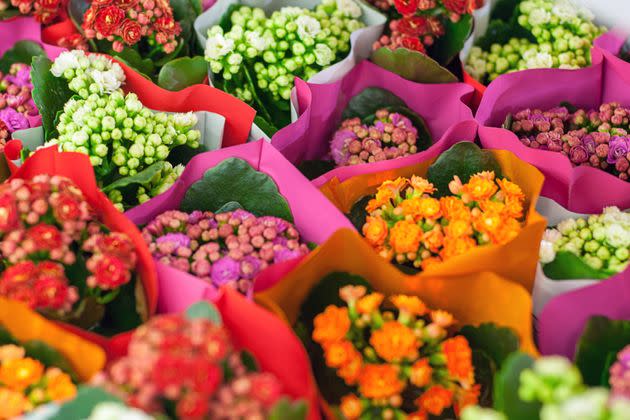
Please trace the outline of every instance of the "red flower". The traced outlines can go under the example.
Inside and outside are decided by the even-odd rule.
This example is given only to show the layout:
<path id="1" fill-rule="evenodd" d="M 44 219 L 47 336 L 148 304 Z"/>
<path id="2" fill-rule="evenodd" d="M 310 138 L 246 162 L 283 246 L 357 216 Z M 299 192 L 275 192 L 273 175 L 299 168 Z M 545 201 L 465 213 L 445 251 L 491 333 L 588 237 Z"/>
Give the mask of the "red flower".
<path id="1" fill-rule="evenodd" d="M 126 19 L 123 23 L 121 29 L 121 34 L 124 42 L 128 45 L 133 45 L 139 41 L 141 37 L 141 28 L 140 24 L 136 21 L 130 19 Z"/>
<path id="2" fill-rule="evenodd" d="M 28 229 L 26 234 L 27 238 L 33 241 L 37 250 L 48 250 L 48 251 L 59 248 L 62 244 L 62 237 L 60 232 L 57 227 L 43 223 L 41 223 Z"/>
<path id="3" fill-rule="evenodd" d="M 183 384 L 186 379 L 184 375 L 186 371 L 186 360 L 181 357 L 174 357 L 170 355 L 160 355 L 152 372 L 151 382 L 161 391 L 166 389 L 175 387 L 179 389 Z"/>
<path id="4" fill-rule="evenodd" d="M 44 9 L 53 10 L 53 11 L 59 7 L 61 2 L 59 1 L 61 0 L 38 0 L 36 3 L 36 9 L 38 5 L 42 8 Z"/>
<path id="5" fill-rule="evenodd" d="M 116 3 L 117 6 L 123 9 L 129 9 L 135 7 L 139 2 L 139 0 L 117 0 Z"/>
<path id="6" fill-rule="evenodd" d="M 435 17 L 430 17 L 428 18 L 427 19 L 427 24 L 431 33 L 437 37 L 444 35 L 445 31 L 444 26 L 441 22 L 439 18 Z"/>
<path id="7" fill-rule="evenodd" d="M 398 24 L 398 29 L 401 33 L 405 35 L 418 37 L 425 34 L 428 30 L 427 23 L 427 19 L 422 16 L 408 16 L 401 19 Z"/>
<path id="8" fill-rule="evenodd" d="M 192 379 L 192 388 L 194 392 L 209 397 L 212 395 L 222 381 L 222 371 L 218 366 L 211 363 L 203 357 L 198 357 L 191 360 L 187 370 L 189 370 L 185 376 Z"/>
<path id="9" fill-rule="evenodd" d="M 94 27 L 96 31 L 100 33 L 105 37 L 112 35 L 122 22 L 125 16 L 125 14 L 123 10 L 116 6 L 109 6 L 100 10 L 96 15 Z"/>
<path id="10" fill-rule="evenodd" d="M 474 6 L 473 1 L 469 0 L 443 0 L 443 3 L 446 9 L 453 13 L 462 14 L 468 14 L 473 12 Z"/>
<path id="11" fill-rule="evenodd" d="M 54 215 L 57 220 L 61 222 L 70 221 L 75 221 L 79 219 L 81 215 L 80 202 L 71 194 L 65 193 L 61 193 L 57 195 L 53 208 Z"/>
<path id="12" fill-rule="evenodd" d="M 419 0 L 394 0 L 394 4 L 396 9 L 400 14 L 404 16 L 413 14 L 417 11 Z"/>
<path id="13" fill-rule="evenodd" d="M 209 402 L 207 398 L 201 395 L 194 393 L 186 393 L 178 402 L 176 406 L 176 413 L 178 418 L 183 419 L 199 419 L 204 418 L 207 416 L 209 409 Z"/>
<path id="14" fill-rule="evenodd" d="M 37 305 L 37 301 L 34 290 L 26 284 L 21 284 L 16 287 L 10 290 L 6 293 L 1 293 L 8 298 L 14 300 L 22 302 L 32 309 L 35 309 Z"/>
<path id="15" fill-rule="evenodd" d="M 38 276 L 64 277 L 65 275 L 64 267 L 60 264 L 52 261 L 42 261 L 36 267 Z"/>
<path id="16" fill-rule="evenodd" d="M 98 287 L 105 290 L 115 289 L 129 282 L 131 275 L 125 264 L 117 257 L 109 255 L 100 254 L 90 258 L 86 264 L 88 268 L 93 274 L 88 280 L 88 286 L 93 287 Z"/>
<path id="17" fill-rule="evenodd" d="M 425 47 L 422 43 L 418 38 L 406 36 L 402 38 L 402 46 L 405 48 L 423 53 L 426 53 Z"/>
<path id="18" fill-rule="evenodd" d="M 37 307 L 42 308 L 48 308 L 56 310 L 62 309 L 66 303 L 68 296 L 69 288 L 64 278 L 58 277 L 45 276 L 38 278 L 34 285 L 34 291 L 37 301 Z"/>
<path id="19" fill-rule="evenodd" d="M 219 363 L 227 354 L 230 349 L 230 341 L 224 329 L 217 328 L 210 331 L 203 339 L 207 344 L 205 347 L 205 355 L 212 363 Z"/>
<path id="20" fill-rule="evenodd" d="M 12 266 L 7 268 L 2 274 L 2 278 L 0 280 L 0 288 L 3 284 L 16 283 L 22 283 L 34 277 L 35 273 L 35 264 L 31 261 L 24 261 L 16 264 Z"/>
<path id="21" fill-rule="evenodd" d="M 262 405 L 268 408 L 274 405 L 277 400 L 282 396 L 282 386 L 278 380 L 273 374 L 265 373 L 258 373 L 252 375 L 251 379 L 252 383 L 251 390 L 251 396 L 258 401 L 262 403 Z"/>
<path id="22" fill-rule="evenodd" d="M 83 20 L 82 28 L 85 30 L 88 29 L 94 29 L 92 28 L 96 19 L 97 12 L 97 8 L 93 6 L 92 6 L 84 13 Z"/>
<path id="23" fill-rule="evenodd" d="M 14 196 L 9 192 L 0 195 L 0 231 L 5 232 L 11 230 L 15 227 L 18 222 L 18 213 L 16 205 L 16 200 Z"/>
<path id="24" fill-rule="evenodd" d="M 163 16 L 159 18 L 154 22 L 154 27 L 157 32 L 162 32 L 168 35 L 178 35 L 181 31 L 180 25 L 176 22 L 172 16 Z"/>
<path id="25" fill-rule="evenodd" d="M 125 234 L 120 232 L 112 232 L 108 234 L 99 235 L 96 242 L 96 248 L 91 252 L 106 254 L 117 257 L 119 259 L 130 269 L 136 266 L 136 255 L 133 243 L 129 237 Z"/>

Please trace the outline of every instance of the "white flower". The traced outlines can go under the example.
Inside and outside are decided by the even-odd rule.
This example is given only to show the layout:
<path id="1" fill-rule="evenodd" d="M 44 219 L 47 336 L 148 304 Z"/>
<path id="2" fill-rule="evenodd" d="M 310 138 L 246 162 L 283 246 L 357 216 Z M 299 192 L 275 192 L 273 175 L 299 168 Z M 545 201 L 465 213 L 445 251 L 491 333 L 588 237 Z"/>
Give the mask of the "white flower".
<path id="1" fill-rule="evenodd" d="M 593 21 L 595 17 L 594 13 L 589 9 L 585 7 L 580 7 L 578 10 L 578 15 L 583 19 L 589 21 Z"/>
<path id="2" fill-rule="evenodd" d="M 535 362 L 533 367 L 535 372 L 546 377 L 561 377 L 571 372 L 574 368 L 571 362 L 567 358 L 560 356 L 548 356 L 539 359 Z"/>
<path id="3" fill-rule="evenodd" d="M 577 228 L 577 223 L 575 219 L 566 219 L 562 221 L 557 225 L 557 228 L 561 233 L 566 235 L 567 234 Z"/>
<path id="4" fill-rule="evenodd" d="M 461 413 L 461 420 L 507 420 L 504 414 L 489 408 L 483 408 L 479 406 L 473 405 L 471 406 L 467 406 Z"/>
<path id="5" fill-rule="evenodd" d="M 548 229 L 544 232 L 543 236 L 543 240 L 547 241 L 553 244 L 554 243 L 558 241 L 562 236 L 562 234 L 556 229 Z"/>
<path id="6" fill-rule="evenodd" d="M 294 17 L 302 15 L 305 11 L 305 10 L 299 7 L 284 7 L 280 9 L 279 13 L 289 17 Z"/>
<path id="7" fill-rule="evenodd" d="M 553 60 L 552 56 L 548 53 L 544 52 L 538 52 L 535 56 L 525 62 L 528 69 L 543 68 L 549 68 L 553 67 Z"/>
<path id="8" fill-rule="evenodd" d="M 359 5 L 353 0 L 337 0 L 336 2 L 337 8 L 341 13 L 352 18 L 357 18 L 362 15 L 362 11 Z"/>
<path id="9" fill-rule="evenodd" d="M 332 50 L 327 45 L 323 44 L 316 44 L 314 51 L 316 58 L 316 63 L 321 66 L 324 67 L 328 66 L 334 59 L 334 54 Z"/>
<path id="10" fill-rule="evenodd" d="M 265 37 L 261 35 L 258 31 L 248 31 L 245 33 L 245 37 L 248 44 L 255 49 L 260 52 L 266 50 L 270 43 L 269 37 Z"/>
<path id="11" fill-rule="evenodd" d="M 90 115 L 92 112 L 90 108 L 85 106 L 81 106 L 73 113 L 72 114 L 72 121 L 80 127 L 84 125 L 84 121 L 85 117 Z"/>
<path id="12" fill-rule="evenodd" d="M 321 26 L 318 20 L 309 16 L 301 15 L 296 19 L 296 23 L 298 27 L 297 32 L 299 38 L 303 40 L 307 38 L 314 38 L 321 30 Z"/>
<path id="13" fill-rule="evenodd" d="M 539 253 L 539 259 L 542 264 L 546 264 L 551 262 L 555 259 L 556 253 L 555 254 L 553 243 L 542 239 L 540 246 Z"/>
<path id="14" fill-rule="evenodd" d="M 52 74 L 56 77 L 60 77 L 66 70 L 71 69 L 75 69 L 80 67 L 79 58 L 85 57 L 85 53 L 81 50 L 74 50 L 70 51 L 63 52 L 57 57 L 52 65 L 50 70 Z"/>
<path id="15" fill-rule="evenodd" d="M 548 23 L 551 19 L 551 14 L 547 11 L 541 8 L 536 8 L 530 12 L 529 16 L 528 21 L 532 26 L 540 26 Z"/>
<path id="16" fill-rule="evenodd" d="M 138 409 L 127 407 L 120 403 L 114 402 L 103 402 L 96 405 L 90 416 L 87 420 L 153 420 L 153 418 L 142 411 Z"/>
<path id="17" fill-rule="evenodd" d="M 626 229 L 618 223 L 614 223 L 606 226 L 604 231 L 606 232 L 605 237 L 606 242 L 615 248 L 626 248 L 630 247 L 630 230 Z"/>
<path id="18" fill-rule="evenodd" d="M 234 50 L 235 43 L 234 40 L 225 37 L 221 34 L 218 33 L 210 37 L 209 37 L 206 43 L 205 56 L 207 59 L 214 60 L 218 60 L 225 56 Z"/>
<path id="19" fill-rule="evenodd" d="M 608 389 L 599 388 L 591 388 L 582 393 L 570 397 L 559 404 L 554 404 L 544 405 L 540 413 L 541 420 L 566 420 L 570 419 L 577 420 L 597 420 L 606 418 L 606 406 L 609 395 Z"/>
<path id="20" fill-rule="evenodd" d="M 607 207 L 603 209 L 603 213 L 601 217 L 601 221 L 605 224 L 616 223 L 630 229 L 630 213 L 625 212 L 621 212 L 618 207 Z"/>
<path id="21" fill-rule="evenodd" d="M 192 111 L 187 113 L 177 113 L 173 115 L 174 122 L 176 126 L 183 127 L 190 127 L 194 126 L 197 122 L 197 117 Z"/>
<path id="22" fill-rule="evenodd" d="M 122 83 L 123 82 L 119 79 L 119 75 L 112 69 L 106 71 L 92 70 L 90 73 L 91 79 L 92 77 L 94 83 L 98 86 L 101 93 L 111 93 L 115 91 L 121 87 Z"/>
<path id="23" fill-rule="evenodd" d="M 614 396 L 609 403 L 611 414 L 610 420 L 622 420 L 630 418 L 630 401 L 628 398 L 620 396 Z"/>
<path id="24" fill-rule="evenodd" d="M 562 22 L 566 22 L 571 20 L 577 17 L 578 11 L 574 4 L 569 0 L 557 0 L 552 8 L 552 14 L 559 18 Z"/>

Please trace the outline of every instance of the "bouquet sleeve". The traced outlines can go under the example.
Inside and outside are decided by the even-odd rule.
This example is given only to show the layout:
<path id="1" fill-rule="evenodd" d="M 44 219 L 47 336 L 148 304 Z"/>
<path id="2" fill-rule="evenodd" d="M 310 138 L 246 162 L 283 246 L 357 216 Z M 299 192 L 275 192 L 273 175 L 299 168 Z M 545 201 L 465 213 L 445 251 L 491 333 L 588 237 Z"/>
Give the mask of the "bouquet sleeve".
<path id="1" fill-rule="evenodd" d="M 429 267 L 424 271 L 417 275 L 418 279 L 433 277 L 451 278 L 486 271 L 495 273 L 503 277 L 518 282 L 528 291 L 532 289 L 535 269 L 538 259 L 538 249 L 540 240 L 546 226 L 546 221 L 535 209 L 536 204 L 543 181 L 543 175 L 532 166 L 520 160 L 511 152 L 499 150 L 491 150 L 492 154 L 499 163 L 503 171 L 503 175 L 520 186 L 526 196 L 525 223 L 518 236 L 504 245 L 490 245 L 480 246 L 466 253 Z M 414 164 L 358 175 L 341 182 L 335 178 L 321 186 L 321 190 L 343 213 L 348 213 L 356 202 L 363 197 L 374 194 L 377 188 L 383 181 L 412 175 L 425 176 L 428 169 L 439 153 L 435 153 L 430 157 L 418 157 Z"/>
<path id="2" fill-rule="evenodd" d="M 0 22 L 0 33 L 2 33 L 2 37 L 0 37 L 0 57 L 8 50 L 13 47 L 16 42 L 21 41 L 31 41 L 40 44 L 44 49 L 49 58 L 54 59 L 62 52 L 66 50 L 45 42 L 42 38 L 42 33 L 41 24 L 36 21 L 34 17 L 19 16 L 13 19 Z"/>

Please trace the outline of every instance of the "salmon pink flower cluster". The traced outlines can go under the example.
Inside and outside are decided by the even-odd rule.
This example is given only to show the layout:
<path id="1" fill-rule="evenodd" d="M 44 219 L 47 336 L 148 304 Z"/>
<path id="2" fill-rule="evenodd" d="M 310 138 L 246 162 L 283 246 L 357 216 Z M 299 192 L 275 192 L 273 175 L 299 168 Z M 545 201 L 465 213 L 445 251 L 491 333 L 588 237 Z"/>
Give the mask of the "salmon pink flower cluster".
<path id="1" fill-rule="evenodd" d="M 343 166 L 394 159 L 410 155 L 418 151 L 417 143 L 418 131 L 413 125 L 410 119 L 401 114 L 382 109 L 375 113 L 376 120 L 370 125 L 362 124 L 361 119 L 357 117 L 344 120 L 339 128 L 335 133 L 331 142 L 331 155 L 337 166 Z"/>
<path id="2" fill-rule="evenodd" d="M 308 246 L 301 241 L 299 233 L 295 227 L 285 220 L 271 216 L 257 217 L 245 210 L 237 210 L 218 214 L 210 212 L 195 211 L 189 214 L 181 211 L 168 211 L 158 216 L 143 229 L 143 235 L 153 256 L 160 262 L 192 274 L 219 287 L 225 285 L 232 287 L 244 294 L 250 293 L 256 275 L 270 265 L 305 255 L 309 252 Z"/>
<path id="3" fill-rule="evenodd" d="M 385 297 L 382 293 L 367 293 L 366 286 L 351 286 L 340 288 L 339 295 L 346 305 L 342 307 L 330 305 L 314 319 L 313 340 L 322 346 L 326 363 L 354 392 L 341 398 L 340 409 L 347 420 L 367 418 L 400 419 L 404 418 L 425 419 L 429 416 L 438 416 L 453 406 L 456 413 L 466 406 L 477 403 L 481 386 L 475 384 L 472 351 L 466 338 L 448 333 L 456 322 L 451 314 L 442 310 L 430 310 L 417 296 L 397 295 L 389 297 L 389 301 L 395 307 L 395 311 L 380 309 Z"/>
<path id="4" fill-rule="evenodd" d="M 436 190 L 432 184 L 422 177 L 416 176 L 386 181 L 378 187 L 375 197 L 369 201 L 366 207 L 368 215 L 362 230 L 367 241 L 386 259 L 423 269 L 467 252 L 479 246 L 490 244 L 504 244 L 515 238 L 521 229 L 525 195 L 518 185 L 504 178 L 496 179 L 494 172 L 482 172 L 471 176 L 468 182 L 463 184 L 457 175 L 449 185 L 451 195 L 438 198 L 431 196 Z"/>
<path id="5" fill-rule="evenodd" d="M 85 12 L 82 26 L 86 37 L 90 39 L 107 40 L 113 43 L 112 48 L 117 52 L 121 52 L 125 46 L 132 46 L 140 42 L 144 39 L 150 44 L 160 46 L 167 55 L 175 50 L 179 42 L 178 37 L 182 30 L 180 24 L 173 18 L 173 11 L 168 1 L 164 0 L 100 0 L 92 2 L 90 8 Z"/>
<path id="6" fill-rule="evenodd" d="M 116 297 L 121 287 L 130 282 L 137 258 L 130 238 L 124 233 L 112 232 L 101 223 L 79 189 L 65 177 L 40 175 L 31 180 L 15 179 L 0 186 L 0 257 L 3 267 L 0 277 L 0 295 L 24 302 L 31 307 L 52 316 L 65 316 L 71 314 L 76 303 L 85 299 L 92 299 L 99 303 L 107 303 Z"/>
<path id="7" fill-rule="evenodd" d="M 574 166 L 590 166 L 607 171 L 626 181 L 630 178 L 630 109 L 615 102 L 602 104 L 598 110 L 577 109 L 571 113 L 565 106 L 544 111 L 539 109 L 525 109 L 516 113 L 509 123 L 509 129 L 519 136 L 521 143 L 532 148 L 562 153 L 569 158 Z"/>
<path id="8" fill-rule="evenodd" d="M 20 14 L 32 16 L 39 22 L 43 24 L 49 24 L 56 20 L 59 17 L 65 16 L 65 9 L 68 3 L 69 2 L 65 0 L 0 0 L 0 13 L 11 6 L 17 9 Z"/>
<path id="9" fill-rule="evenodd" d="M 168 413 L 167 407 L 172 407 L 178 419 L 209 419 L 218 420 L 241 419 L 267 419 L 273 405 L 284 395 L 283 386 L 273 374 L 248 370 L 244 361 L 244 352 L 235 350 L 227 329 L 205 318 L 189 319 L 179 313 L 154 317 L 134 332 L 128 347 L 128 354 L 115 362 L 93 379 L 93 383 L 123 398 L 128 404 L 155 415 Z"/>
<path id="10" fill-rule="evenodd" d="M 16 63 L 10 66 L 8 73 L 4 74 L 0 71 L 0 146 L 4 146 L 13 131 L 29 128 L 32 125 L 28 118 L 35 118 L 38 114 L 38 110 L 32 98 L 31 93 L 33 86 L 31 82 L 30 71 L 30 66 L 20 63 Z"/>

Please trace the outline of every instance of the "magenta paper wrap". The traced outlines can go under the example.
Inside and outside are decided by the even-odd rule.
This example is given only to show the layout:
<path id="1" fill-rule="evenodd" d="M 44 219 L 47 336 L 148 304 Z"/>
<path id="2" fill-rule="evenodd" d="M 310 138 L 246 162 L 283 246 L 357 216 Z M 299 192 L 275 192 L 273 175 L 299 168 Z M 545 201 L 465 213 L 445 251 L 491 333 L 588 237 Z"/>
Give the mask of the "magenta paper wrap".
<path id="1" fill-rule="evenodd" d="M 271 143 L 291 162 L 296 165 L 305 160 L 321 160 L 328 154 L 330 140 L 341 122 L 341 116 L 349 101 L 356 95 L 368 87 L 379 87 L 390 91 L 405 101 L 408 107 L 423 117 L 426 122 L 435 144 L 441 142 L 453 124 L 474 118 L 467 104 L 472 92 L 472 88 L 462 83 L 442 84 L 422 84 L 408 81 L 366 60 L 356 66 L 340 80 L 327 84 L 315 84 L 296 79 L 296 92 L 299 117 L 293 123 L 277 132 L 272 138 Z M 388 161 L 351 166 L 354 168 L 369 167 L 369 171 L 386 169 Z M 341 168 L 330 172 L 317 179 L 315 183 L 320 185 L 332 177 L 341 175 L 347 168 Z"/>
<path id="2" fill-rule="evenodd" d="M 594 63 L 591 67 L 575 70 L 545 69 L 522 71 L 501 76 L 490 84 L 484 95 L 476 116 L 479 123 L 478 136 L 483 147 L 509 150 L 525 161 L 537 167 L 546 177 L 541 195 L 552 199 L 572 212 L 581 213 L 597 213 L 607 206 L 615 205 L 622 209 L 630 208 L 630 184 L 604 171 L 590 167 L 573 167 L 568 158 L 560 153 L 534 149 L 522 145 L 515 134 L 500 127 L 508 114 L 517 112 L 525 108 L 536 108 L 547 109 L 558 106 L 563 100 L 584 108 L 598 108 L 602 103 L 616 101 L 630 106 L 630 65 L 619 60 L 613 61 L 608 57 L 612 54 L 593 48 L 592 53 Z"/>
<path id="3" fill-rule="evenodd" d="M 0 21 L 0 57 L 8 50 L 13 47 L 16 42 L 24 40 L 36 42 L 42 46 L 50 59 L 56 58 L 62 52 L 66 49 L 43 43 L 41 36 L 41 24 L 36 21 L 34 17 L 17 17 L 13 19 L 5 21 Z"/>
<path id="4" fill-rule="evenodd" d="M 603 34 L 594 40 L 593 45 L 597 48 L 601 50 L 606 51 L 616 56 L 618 55 L 628 35 L 621 30 L 615 29 L 617 30 L 610 31 Z"/>
<path id="5" fill-rule="evenodd" d="M 344 227 L 354 229 L 352 225 L 340 211 L 331 203 L 276 150 L 266 141 L 260 140 L 255 142 L 204 153 L 196 156 L 189 162 L 181 176 L 169 190 L 141 205 L 130 210 L 125 214 L 138 226 L 144 225 L 160 214 L 168 210 L 178 209 L 179 205 L 190 186 L 204 176 L 205 171 L 230 158 L 239 158 L 248 162 L 253 168 L 270 176 L 277 184 L 280 194 L 284 196 L 290 206 L 295 225 L 304 241 L 321 244 L 337 230 Z M 216 291 L 212 285 L 190 274 L 156 263 L 161 293 L 158 302 L 159 313 L 183 310 L 191 304 L 201 299 L 213 299 Z M 264 285 L 256 284 L 255 292 L 272 285 L 265 281 Z"/>

